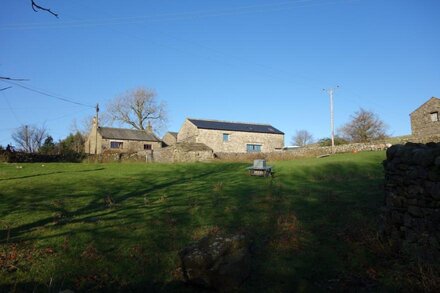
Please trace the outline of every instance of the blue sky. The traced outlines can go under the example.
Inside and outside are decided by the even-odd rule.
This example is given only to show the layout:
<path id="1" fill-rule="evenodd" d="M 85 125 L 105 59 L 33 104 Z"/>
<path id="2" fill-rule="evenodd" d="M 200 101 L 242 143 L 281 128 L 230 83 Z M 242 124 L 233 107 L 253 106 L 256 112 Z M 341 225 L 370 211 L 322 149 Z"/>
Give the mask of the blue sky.
<path id="1" fill-rule="evenodd" d="M 30 79 L 21 85 L 86 105 L 100 104 L 103 111 L 108 101 L 127 90 L 141 86 L 156 89 L 159 99 L 167 102 L 169 120 L 167 130 L 178 131 L 186 117 L 265 123 L 271 124 L 286 133 L 285 141 L 288 145 L 295 130 L 306 129 L 317 138 L 328 137 L 330 133 L 329 97 L 322 89 L 340 85 L 335 94 L 335 124 L 337 128 L 348 121 L 353 113 L 361 107 L 375 112 L 388 124 L 390 135 L 410 134 L 409 114 L 432 96 L 440 97 L 440 1 L 418 0 L 287 0 L 184 1 L 180 0 L 132 1 L 66 1 L 42 0 L 38 2 L 59 14 L 58 19 L 45 12 L 34 12 L 26 0 L 3 0 L 0 12 L 0 76 Z M 94 114 L 93 108 L 69 103 L 15 86 L 0 92 L 0 145 L 12 144 L 11 133 L 22 124 L 45 125 L 56 140 L 69 135 L 74 119 L 80 126 L 84 118 Z M 10 86 L 0 81 L 0 88 Z"/>

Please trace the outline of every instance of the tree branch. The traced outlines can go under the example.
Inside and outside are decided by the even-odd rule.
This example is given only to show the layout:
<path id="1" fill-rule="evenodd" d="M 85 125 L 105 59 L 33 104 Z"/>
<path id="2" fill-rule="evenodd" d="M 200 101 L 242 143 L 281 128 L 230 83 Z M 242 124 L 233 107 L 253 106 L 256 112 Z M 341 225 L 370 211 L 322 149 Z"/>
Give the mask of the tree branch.
<path id="1" fill-rule="evenodd" d="M 58 14 L 55 13 L 50 10 L 51 9 L 45 8 L 41 6 L 34 2 L 36 1 L 32 0 L 31 1 L 32 9 L 36 12 L 38 12 L 38 10 L 46 11 L 47 12 L 58 18 Z"/>
<path id="2" fill-rule="evenodd" d="M 4 80 L 17 81 L 27 81 L 30 79 L 21 79 L 6 77 L 0 76 L 0 80 Z"/>

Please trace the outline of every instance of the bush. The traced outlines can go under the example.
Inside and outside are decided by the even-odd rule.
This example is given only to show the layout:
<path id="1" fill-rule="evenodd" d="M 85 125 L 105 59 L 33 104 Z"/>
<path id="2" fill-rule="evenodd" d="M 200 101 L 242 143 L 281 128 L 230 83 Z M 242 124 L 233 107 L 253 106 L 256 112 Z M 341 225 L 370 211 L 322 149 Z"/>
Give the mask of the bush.
<path id="1" fill-rule="evenodd" d="M 80 162 L 87 156 L 83 153 L 65 152 L 63 154 L 51 155 L 40 154 L 34 153 L 16 152 L 12 152 L 0 151 L 0 160 L 5 162 L 12 163 L 29 163 L 52 162 Z"/>
<path id="2" fill-rule="evenodd" d="M 337 145 L 341 145 L 348 144 L 349 142 L 349 141 L 340 137 L 336 136 L 334 139 L 334 144 Z M 331 146 L 331 138 L 323 138 L 318 141 L 318 144 L 321 146 Z"/>

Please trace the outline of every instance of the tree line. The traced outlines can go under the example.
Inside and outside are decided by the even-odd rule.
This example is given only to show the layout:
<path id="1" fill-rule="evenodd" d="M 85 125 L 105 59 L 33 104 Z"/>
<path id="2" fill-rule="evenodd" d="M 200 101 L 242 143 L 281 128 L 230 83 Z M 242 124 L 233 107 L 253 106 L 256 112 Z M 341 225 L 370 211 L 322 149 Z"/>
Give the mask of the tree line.
<path id="1" fill-rule="evenodd" d="M 338 145 L 352 143 L 371 142 L 372 141 L 384 139 L 388 137 L 387 130 L 387 126 L 380 118 L 377 114 L 371 111 L 361 108 L 353 114 L 348 122 L 338 129 L 338 134 L 334 137 L 335 145 Z M 331 138 L 328 137 L 315 141 L 312 134 L 306 130 L 297 130 L 292 138 L 291 144 L 299 146 L 305 146 L 316 142 L 322 146 L 331 146 Z"/>
<path id="2" fill-rule="evenodd" d="M 156 129 L 161 129 L 166 125 L 167 117 L 166 104 L 158 100 L 156 91 L 142 87 L 138 87 L 115 97 L 107 103 L 106 111 L 100 118 L 99 125 L 110 125 L 117 123 L 127 125 L 134 129 L 146 131 L 148 124 Z M 78 129 L 56 143 L 45 126 L 25 125 L 19 126 L 12 134 L 12 138 L 15 144 L 14 146 L 8 145 L 6 149 L 0 146 L 0 150 L 14 151 L 18 151 L 31 154 L 54 155 L 59 155 L 73 153 L 83 154 L 86 137 L 92 128 L 91 117 L 87 117 L 87 120 L 82 130 Z"/>
<path id="3" fill-rule="evenodd" d="M 0 151 L 15 152 L 19 152 L 31 154 L 51 155 L 84 154 L 84 149 L 85 137 L 78 131 L 75 133 L 70 133 L 67 137 L 56 142 L 54 140 L 45 127 L 40 127 L 33 125 L 23 125 L 16 129 L 16 130 L 12 135 L 15 145 L 8 144 L 6 147 L 0 146 Z"/>
<path id="4" fill-rule="evenodd" d="M 141 130 L 147 129 L 147 125 L 151 125 L 157 129 L 161 129 L 166 125 L 167 117 L 166 104 L 158 100 L 155 90 L 139 87 L 122 94 L 109 101 L 106 108 L 106 112 L 101 116 L 100 125 L 117 123 L 127 125 L 134 129 Z M 83 153 L 86 136 L 91 130 L 91 119 L 89 116 L 87 124 L 82 131 L 78 130 L 58 142 L 54 142 L 53 138 L 48 133 L 47 128 L 28 125 L 23 125 L 16 129 L 12 135 L 14 141 L 18 150 L 27 153 L 37 153 L 45 155 L 56 155 L 69 153 Z M 387 126 L 379 117 L 376 113 L 361 108 L 353 114 L 348 122 L 338 129 L 338 133 L 335 137 L 335 145 L 350 143 L 367 142 L 383 139 L 387 137 Z M 292 145 L 305 146 L 316 142 L 322 146 L 327 146 L 331 145 L 331 139 L 327 137 L 316 141 L 308 130 L 297 130 L 291 141 Z M 13 146 L 8 146 L 7 150 L 14 150 Z"/>

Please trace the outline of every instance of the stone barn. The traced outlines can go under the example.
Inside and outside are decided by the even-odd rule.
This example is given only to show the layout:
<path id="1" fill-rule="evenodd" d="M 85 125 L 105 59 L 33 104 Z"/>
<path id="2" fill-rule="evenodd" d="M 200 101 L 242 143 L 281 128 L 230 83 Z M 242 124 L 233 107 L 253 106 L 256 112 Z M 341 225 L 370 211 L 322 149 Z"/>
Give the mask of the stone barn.
<path id="1" fill-rule="evenodd" d="M 177 138 L 177 142 L 195 143 L 202 143 L 206 145 L 216 153 L 268 153 L 282 150 L 284 143 L 284 133 L 269 124 L 259 124 L 221 121 L 215 120 L 204 120 L 187 118 L 179 131 Z"/>
<path id="2" fill-rule="evenodd" d="M 411 119 L 411 123 L 412 135 L 416 137 L 421 137 L 440 136 L 440 98 L 433 97 L 430 99 L 410 114 Z"/>

